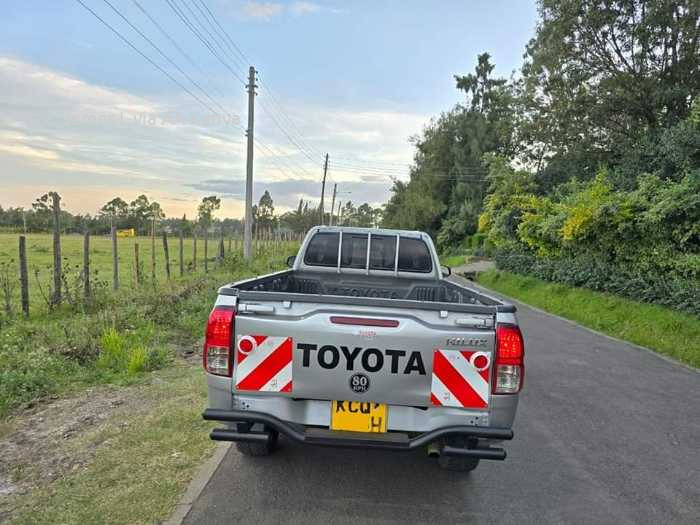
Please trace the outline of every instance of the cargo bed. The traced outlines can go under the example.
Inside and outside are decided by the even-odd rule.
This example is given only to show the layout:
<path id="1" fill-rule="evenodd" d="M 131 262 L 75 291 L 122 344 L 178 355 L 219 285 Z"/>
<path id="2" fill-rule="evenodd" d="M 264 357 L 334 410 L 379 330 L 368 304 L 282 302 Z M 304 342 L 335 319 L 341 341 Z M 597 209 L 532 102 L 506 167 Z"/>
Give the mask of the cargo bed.
<path id="1" fill-rule="evenodd" d="M 346 305 L 403 307 L 485 314 L 499 312 L 510 313 L 515 312 L 515 306 L 501 302 L 495 298 L 468 288 L 448 279 L 429 281 L 422 279 L 411 280 L 404 277 L 346 275 L 324 272 L 305 272 L 293 270 L 287 270 L 238 282 L 220 288 L 219 295 L 236 296 L 241 300 L 250 301 L 292 301 L 322 303 L 341 303 Z"/>

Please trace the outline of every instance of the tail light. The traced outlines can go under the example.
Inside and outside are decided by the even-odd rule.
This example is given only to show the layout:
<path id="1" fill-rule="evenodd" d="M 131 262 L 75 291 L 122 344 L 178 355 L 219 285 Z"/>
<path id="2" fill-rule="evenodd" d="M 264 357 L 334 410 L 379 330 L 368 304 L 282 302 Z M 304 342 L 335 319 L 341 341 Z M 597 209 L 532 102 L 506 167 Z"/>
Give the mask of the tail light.
<path id="1" fill-rule="evenodd" d="M 494 394 L 516 394 L 521 390 L 524 378 L 524 341 L 520 330 L 517 325 L 507 324 L 498 324 L 496 328 L 496 359 L 494 373 Z"/>
<path id="2" fill-rule="evenodd" d="M 211 374 L 230 377 L 232 374 L 232 359 L 231 352 L 233 332 L 234 316 L 233 308 L 215 307 L 209 316 L 203 353 L 203 365 L 206 371 Z"/>

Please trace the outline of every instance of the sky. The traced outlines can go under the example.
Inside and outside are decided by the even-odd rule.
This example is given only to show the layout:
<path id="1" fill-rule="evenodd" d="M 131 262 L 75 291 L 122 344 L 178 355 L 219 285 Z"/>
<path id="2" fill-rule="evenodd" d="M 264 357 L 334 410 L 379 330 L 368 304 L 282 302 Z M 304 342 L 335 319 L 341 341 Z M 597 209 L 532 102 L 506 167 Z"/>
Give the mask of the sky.
<path id="1" fill-rule="evenodd" d="M 195 215 L 198 200 L 214 193 L 222 198 L 221 218 L 243 215 L 246 159 L 247 96 L 245 86 L 250 64 L 257 69 L 255 107 L 254 200 L 269 189 L 278 212 L 295 207 L 301 198 L 319 203 L 324 154 L 329 153 L 327 203 L 337 183 L 337 201 L 385 203 L 393 178 L 406 179 L 414 151 L 409 138 L 418 135 L 430 119 L 465 99 L 455 87 L 454 75 L 472 72 L 478 53 L 489 51 L 498 76 L 509 76 L 520 67 L 525 45 L 534 33 L 537 15 L 534 0 L 349 1 L 125 0 L 14 0 L 4 5 L 0 25 L 0 206 L 27 206 L 46 191 L 58 190 L 68 211 L 94 214 L 107 201 L 118 195 L 128 201 L 143 193 L 160 202 L 168 216 Z M 80 2 L 112 27 L 107 27 Z"/>

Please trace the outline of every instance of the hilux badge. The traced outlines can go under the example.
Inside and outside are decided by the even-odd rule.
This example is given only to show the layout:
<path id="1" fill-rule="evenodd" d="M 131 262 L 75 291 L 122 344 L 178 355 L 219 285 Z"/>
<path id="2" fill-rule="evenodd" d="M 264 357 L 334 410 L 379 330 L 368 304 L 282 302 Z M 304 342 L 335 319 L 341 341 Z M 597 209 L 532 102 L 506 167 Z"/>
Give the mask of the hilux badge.
<path id="1" fill-rule="evenodd" d="M 479 347 L 483 347 L 487 346 L 487 340 L 480 338 L 451 337 L 446 340 L 446 345 L 453 346 Z"/>

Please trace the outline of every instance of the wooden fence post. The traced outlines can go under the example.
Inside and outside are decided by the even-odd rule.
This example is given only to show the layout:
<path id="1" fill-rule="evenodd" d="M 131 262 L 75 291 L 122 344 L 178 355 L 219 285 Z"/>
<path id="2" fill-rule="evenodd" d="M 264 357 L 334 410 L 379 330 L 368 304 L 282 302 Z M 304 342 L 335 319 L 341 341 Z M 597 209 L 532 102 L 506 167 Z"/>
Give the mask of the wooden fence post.
<path id="1" fill-rule="evenodd" d="M 168 244 L 167 233 L 164 229 L 163 234 L 163 245 L 165 258 L 165 262 L 166 276 L 169 281 L 170 278 L 170 268 L 169 251 Z"/>
<path id="2" fill-rule="evenodd" d="M 138 242 L 135 242 L 134 247 L 134 256 L 135 266 L 136 282 L 137 286 L 141 284 L 142 281 L 141 270 L 139 255 L 139 246 Z"/>
<path id="3" fill-rule="evenodd" d="M 26 240 L 25 236 L 19 236 L 19 254 L 20 276 L 21 300 L 22 310 L 25 316 L 29 316 L 29 300 L 28 277 L 26 247 Z"/>
<path id="4" fill-rule="evenodd" d="M 183 235 L 184 235 L 182 227 L 179 232 L 179 274 L 181 278 L 184 274 L 184 240 Z"/>
<path id="5" fill-rule="evenodd" d="M 208 271 L 208 228 L 205 228 L 204 235 L 204 270 L 206 274 Z"/>
<path id="6" fill-rule="evenodd" d="M 83 273 L 84 295 L 85 301 L 88 302 L 91 294 L 90 285 L 89 251 L 90 237 L 89 230 L 84 231 L 83 256 Z"/>
<path id="7" fill-rule="evenodd" d="M 223 229 L 222 227 L 220 234 L 219 244 L 218 249 L 218 257 L 220 265 L 225 257 L 224 235 Z"/>
<path id="8" fill-rule="evenodd" d="M 193 271 L 196 272 L 197 268 L 197 232 L 196 228 L 193 228 Z"/>
<path id="9" fill-rule="evenodd" d="M 112 252 L 113 258 L 113 288 L 115 291 L 119 289 L 119 277 L 118 258 L 117 235 L 116 231 L 116 227 L 114 224 L 111 229 Z"/>
<path id="10" fill-rule="evenodd" d="M 52 301 L 52 306 L 59 304 L 62 300 L 61 282 L 62 274 L 61 263 L 62 265 L 60 238 L 60 195 L 56 192 L 51 192 L 52 201 L 53 223 L 53 267 L 54 287 Z"/>
<path id="11" fill-rule="evenodd" d="M 155 243 L 155 239 L 156 219 L 154 214 L 152 219 L 151 240 L 151 272 L 152 282 L 155 286 L 156 280 L 156 266 Z"/>

